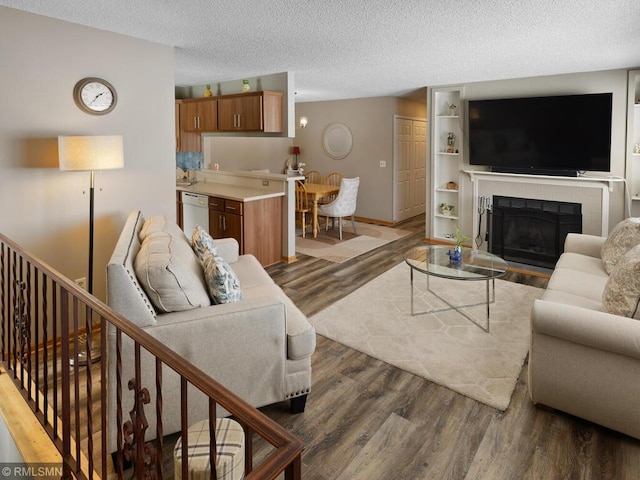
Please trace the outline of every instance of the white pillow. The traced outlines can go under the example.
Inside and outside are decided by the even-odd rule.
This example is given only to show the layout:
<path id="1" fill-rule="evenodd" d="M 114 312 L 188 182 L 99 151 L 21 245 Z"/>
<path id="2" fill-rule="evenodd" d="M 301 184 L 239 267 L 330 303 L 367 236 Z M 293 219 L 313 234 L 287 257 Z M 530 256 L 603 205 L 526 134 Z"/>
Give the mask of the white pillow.
<path id="1" fill-rule="evenodd" d="M 204 280 L 202 267 L 185 236 L 177 238 L 166 232 L 156 232 L 148 235 L 144 240 L 134 262 L 135 273 L 142 287 L 157 310 L 164 312 L 182 311 L 210 305 L 211 303 Z"/>
<path id="2" fill-rule="evenodd" d="M 230 303 L 242 300 L 243 296 L 242 290 L 237 276 L 226 261 L 222 257 L 214 255 L 207 251 L 204 254 L 203 259 L 204 273 L 210 296 L 216 304 Z"/>
<path id="3" fill-rule="evenodd" d="M 602 307 L 605 312 L 640 320 L 640 244 L 628 251 L 617 263 L 613 268 L 605 287 L 603 294 Z"/>

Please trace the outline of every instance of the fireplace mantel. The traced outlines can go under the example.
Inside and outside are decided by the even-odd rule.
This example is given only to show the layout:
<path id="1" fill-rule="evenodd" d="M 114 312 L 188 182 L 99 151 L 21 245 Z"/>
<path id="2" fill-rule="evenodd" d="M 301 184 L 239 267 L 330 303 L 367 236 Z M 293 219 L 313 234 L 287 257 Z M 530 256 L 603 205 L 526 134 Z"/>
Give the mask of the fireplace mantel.
<path id="1" fill-rule="evenodd" d="M 479 183 L 483 181 L 494 182 L 502 182 L 532 184 L 552 185 L 564 187 L 575 187 L 601 189 L 601 236 L 607 236 L 609 227 L 609 193 L 613 191 L 614 185 L 619 182 L 624 182 L 624 178 L 613 176 L 603 176 L 587 175 L 576 177 L 554 176 L 521 174 L 503 173 L 474 170 L 462 170 L 465 174 L 469 175 L 473 188 L 473 212 L 477 211 L 478 205 L 478 199 Z M 473 214 L 473 231 L 477 231 L 478 227 L 477 218 Z"/>

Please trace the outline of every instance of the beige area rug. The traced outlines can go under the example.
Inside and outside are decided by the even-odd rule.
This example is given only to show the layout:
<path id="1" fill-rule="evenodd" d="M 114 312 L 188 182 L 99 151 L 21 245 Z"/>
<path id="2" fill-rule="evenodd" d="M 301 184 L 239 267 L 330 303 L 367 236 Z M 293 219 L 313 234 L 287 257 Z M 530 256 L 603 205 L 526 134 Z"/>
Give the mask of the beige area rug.
<path id="1" fill-rule="evenodd" d="M 528 351 L 530 337 L 529 316 L 534 300 L 541 297 L 543 289 L 501 280 L 495 282 L 495 303 L 491 304 L 490 333 L 486 333 L 456 311 L 410 316 L 410 278 L 408 265 L 403 262 L 309 319 L 319 334 L 429 380 L 497 409 L 506 410 Z M 459 281 L 430 277 L 430 288 L 453 304 L 484 302 L 486 281 Z M 414 307 L 417 312 L 441 308 L 447 306 L 426 290 L 426 275 L 414 272 Z M 486 317 L 486 306 L 476 306 L 464 310 L 484 326 Z"/>
<path id="2" fill-rule="evenodd" d="M 351 220 L 343 222 L 343 239 L 339 240 L 339 232 L 337 222 L 334 230 L 325 231 L 323 221 L 317 236 L 315 240 L 309 228 L 305 238 L 301 238 L 301 233 L 299 228 L 296 237 L 296 252 L 314 257 L 331 261 L 337 263 L 341 263 L 395 240 L 403 237 L 411 233 L 411 231 L 358 222 L 355 222 L 357 235 L 353 233 Z"/>

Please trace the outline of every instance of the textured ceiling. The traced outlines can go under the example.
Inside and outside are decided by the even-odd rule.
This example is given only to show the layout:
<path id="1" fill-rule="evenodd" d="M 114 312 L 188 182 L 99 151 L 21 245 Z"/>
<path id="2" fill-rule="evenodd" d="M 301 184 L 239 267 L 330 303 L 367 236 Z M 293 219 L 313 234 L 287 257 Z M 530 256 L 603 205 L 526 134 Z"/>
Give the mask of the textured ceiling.
<path id="1" fill-rule="evenodd" d="M 298 102 L 389 95 L 402 95 L 425 86 L 632 67 L 640 67 L 640 2 L 636 0 L 338 0 L 186 0 L 23 0 L 0 0 L 2 5 L 119 33 L 175 47 L 175 85 L 199 85 L 287 71 L 294 73 Z"/>

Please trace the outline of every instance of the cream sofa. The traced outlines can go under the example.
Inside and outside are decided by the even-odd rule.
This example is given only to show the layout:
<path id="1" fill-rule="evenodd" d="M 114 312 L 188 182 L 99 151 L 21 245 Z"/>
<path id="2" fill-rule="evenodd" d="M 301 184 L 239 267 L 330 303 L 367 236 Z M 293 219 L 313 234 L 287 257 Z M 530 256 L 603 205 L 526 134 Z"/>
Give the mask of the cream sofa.
<path id="1" fill-rule="evenodd" d="M 290 399 L 292 413 L 302 412 L 311 386 L 311 356 L 315 349 L 315 331 L 302 313 L 275 283 L 252 255 L 238 255 L 238 243 L 232 239 L 215 240 L 218 252 L 228 263 L 238 277 L 244 298 L 234 303 L 211 305 L 190 293 L 189 302 L 207 304 L 189 310 L 161 313 L 151 300 L 156 293 L 146 294 L 143 284 L 135 273 L 141 271 L 136 263 L 143 237 L 159 230 L 171 238 L 172 271 L 181 285 L 191 282 L 202 285 L 204 281 L 202 267 L 187 238 L 177 226 L 160 217 L 152 217 L 146 223 L 140 211 L 133 211 L 128 217 L 107 267 L 107 300 L 109 305 L 119 313 L 253 405 L 258 407 Z M 165 368 L 163 372 L 163 431 L 166 435 L 180 430 L 180 385 L 178 375 Z M 115 332 L 112 326 L 108 334 L 108 396 L 109 452 L 115 451 L 116 420 L 115 401 L 116 364 L 115 359 Z M 149 424 L 146 440 L 155 438 L 155 366 L 153 357 L 147 354 L 143 356 L 142 386 L 148 388 L 152 398 L 145 411 Z M 123 336 L 123 389 L 125 422 L 133 400 L 125 382 L 134 376 L 133 344 Z M 190 395 L 188 415 L 190 424 L 207 417 L 208 404 L 204 396 Z M 177 288 L 163 293 L 170 303 L 174 294 L 184 299 L 185 293 Z"/>
<path id="2" fill-rule="evenodd" d="M 640 247 L 634 247 L 639 241 L 640 222 L 636 219 L 627 219 L 626 230 L 616 227 L 619 241 L 608 248 L 606 238 L 570 233 L 566 239 L 564 252 L 557 263 L 542 299 L 535 302 L 531 317 L 531 343 L 529 361 L 529 393 L 533 402 L 563 411 L 640 439 L 640 322 L 638 318 L 638 279 L 640 275 Z M 622 293 L 626 304 L 623 310 L 618 310 L 621 292 L 614 290 L 615 282 L 630 283 Z M 624 315 L 611 313 L 622 311 Z"/>

